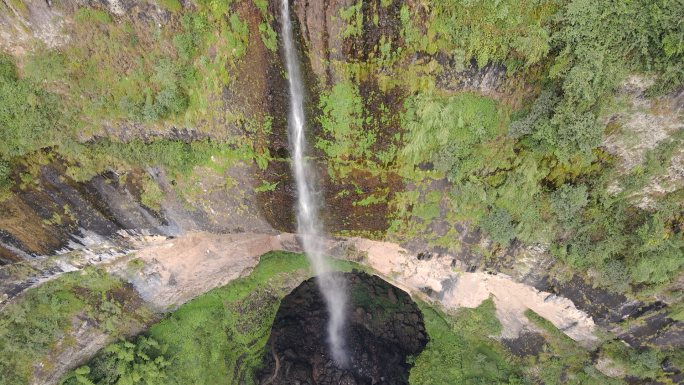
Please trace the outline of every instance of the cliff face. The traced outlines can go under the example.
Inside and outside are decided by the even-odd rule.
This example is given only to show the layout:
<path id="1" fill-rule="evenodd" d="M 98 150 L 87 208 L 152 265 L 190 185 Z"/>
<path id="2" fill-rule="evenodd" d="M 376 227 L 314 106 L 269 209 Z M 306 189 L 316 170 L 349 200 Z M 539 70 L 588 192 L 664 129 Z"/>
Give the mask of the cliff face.
<path id="1" fill-rule="evenodd" d="M 212 105 L 198 126 L 179 126 L 175 124 L 148 124 L 125 119 L 106 122 L 80 134 L 83 141 L 109 136 L 124 141 L 168 138 L 189 142 L 206 138 L 224 139 L 233 136 L 247 136 L 271 158 L 263 170 L 250 158 L 219 171 L 207 166 L 197 170 L 184 187 L 168 183 L 161 168 L 136 168 L 123 176 L 110 172 L 86 182 L 76 182 L 68 174 L 64 162 L 47 160 L 38 168 L 15 171 L 14 175 L 35 172 L 34 178 L 14 187 L 10 198 L 0 202 L 3 215 L 0 219 L 0 257 L 7 262 L 42 255 L 49 255 L 70 245 L 84 228 L 107 238 L 122 229 L 173 235 L 194 230 L 222 232 L 243 231 L 292 231 L 293 183 L 287 162 L 282 159 L 289 152 L 286 134 L 287 94 L 278 53 L 267 50 L 259 36 L 259 10 L 248 2 L 234 5 L 235 11 L 247 20 L 251 35 L 245 57 L 229 70 L 237 82 L 223 86 L 218 102 Z M 309 89 L 308 106 L 313 137 L 330 135 L 321 131 L 319 94 L 339 82 L 341 67 L 367 60 L 382 37 L 397 47 L 400 40 L 398 6 L 381 7 L 379 2 L 365 4 L 354 17 L 359 20 L 346 21 L 336 15 L 352 6 L 351 2 L 296 2 L 294 8 L 301 47 L 306 49 L 304 61 Z M 360 168 L 344 175 L 321 162 L 319 172 L 327 208 L 326 224 L 332 232 L 381 234 L 389 228 L 393 210 L 388 203 L 396 193 L 406 191 L 406 179 L 392 171 L 379 176 L 369 168 Z M 10 6 L 1 13 L 1 46 L 24 62 L 36 41 L 58 50 L 65 50 L 83 32 L 74 28 L 74 11 L 84 4 L 64 1 L 59 3 L 27 2 L 25 8 L 15 9 Z M 411 91 L 409 87 L 395 86 L 388 88 L 381 84 L 382 69 L 374 68 L 359 88 L 363 112 L 392 117 L 377 130 L 374 152 L 378 152 L 393 144 L 400 130 L 398 117 L 403 109 L 403 100 Z M 511 91 L 506 91 L 505 68 L 499 67 L 471 68 L 458 72 L 447 58 L 435 57 L 424 71 L 439 73 L 437 85 L 446 92 L 474 91 L 495 97 L 511 97 Z M 118 18 L 115 23 L 129 23 L 136 26 L 179 23 L 169 11 L 147 3 L 118 1 L 92 6 L 96 9 L 106 9 Z M 142 205 L 143 181 L 149 174 L 167 196 L 160 210 Z M 263 121 L 265 115 L 271 119 L 269 132 L 246 132 L 245 121 Z M 374 204 L 358 206 L 356 202 L 373 196 L 378 191 L 387 191 L 387 198 Z M 271 2 L 267 10 L 275 16 L 271 22 L 273 29 L 279 30 L 279 3 Z M 344 30 L 352 23 L 361 23 L 361 33 L 345 38 Z M 279 188 L 254 191 L 264 181 Z M 177 190 L 196 186 L 193 194 L 178 195 Z M 326 156 L 318 147 L 311 152 L 318 156 Z M 222 165 L 226 160 L 212 158 L 212 163 Z M 414 61 L 428 61 L 415 56 Z"/>
<path id="2" fill-rule="evenodd" d="M 294 2 L 297 35 L 307 78 L 307 108 L 313 137 L 322 139 L 310 152 L 316 158 L 325 206 L 325 222 L 329 231 L 341 236 L 361 236 L 393 242 L 381 243 L 359 238 L 340 238 L 330 245 L 331 254 L 364 261 L 393 283 L 441 303 L 445 308 L 475 307 L 493 293 L 504 329 L 502 338 L 512 340 L 537 331 L 522 313 L 529 308 L 548 319 L 570 337 L 589 346 L 596 342 L 595 325 L 634 346 L 684 347 L 684 323 L 670 319 L 667 301 L 638 301 L 595 287 L 579 274 L 551 274 L 555 264 L 544 245 L 525 245 L 515 242 L 507 247 L 497 247 L 474 225 L 451 218 L 443 198 L 452 186 L 442 174 L 418 183 L 404 170 L 389 169 L 378 154 L 395 151 L 403 132 L 400 116 L 405 110 L 404 100 L 416 92 L 415 79 L 429 73 L 438 92 L 449 97 L 467 91 L 492 98 L 513 109 L 539 91 L 538 85 L 507 73 L 503 66 L 489 65 L 478 68 L 474 61 L 466 67 L 443 54 L 415 53 L 402 61 L 370 64 L 385 44 L 394 52 L 402 43 L 400 5 L 384 6 L 381 0 L 363 2 L 359 8 L 350 0 Z M 169 178 L 162 166 L 140 165 L 121 174 L 110 170 L 83 182 L 74 181 L 61 158 L 47 157 L 39 166 L 21 165 L 12 174 L 16 183 L 7 199 L 0 201 L 0 260 L 4 265 L 20 262 L 38 264 L 43 257 L 83 248 L 87 254 L 103 246 L 114 257 L 131 250 L 131 236 L 181 237 L 201 231 L 217 234 L 253 233 L 260 241 L 271 242 L 281 232 L 293 232 L 294 183 L 289 170 L 286 130 L 287 94 L 279 52 L 267 49 L 260 24 L 263 16 L 253 2 L 234 3 L 230 9 L 246 21 L 250 33 L 244 58 L 224 68 L 235 81 L 221 86 L 197 124 L 139 122 L 117 118 L 78 135 L 84 141 L 110 136 L 126 142 L 136 139 L 178 139 L 188 142 L 209 138 L 247 137 L 259 155 L 241 158 L 212 156 L 210 161 L 196 168 L 185 179 Z M 115 23 L 129 23 L 138 29 L 161 24 L 179 25 L 174 12 L 150 3 L 122 0 L 88 4 L 67 0 L 56 3 L 36 1 L 0 3 L 0 47 L 23 62 L 36 41 L 60 51 L 84 36 L 73 28 L 73 12 L 80 7 L 107 10 L 116 17 Z M 631 159 L 625 169 L 637 164 L 636 155 L 656 139 L 663 140 L 680 128 L 681 94 L 672 94 L 660 100 L 660 109 L 643 101 L 644 87 L 631 87 L 625 82 L 623 92 L 634 105 L 604 118 L 606 124 L 617 121 L 647 141 L 629 142 L 626 131 L 605 137 L 604 145 L 613 155 Z M 203 286 L 194 280 L 180 289 L 171 285 L 187 274 L 158 267 L 159 287 L 140 277 L 131 279 L 143 299 L 161 308 L 177 304 L 243 273 L 268 249 L 296 250 L 295 239 L 291 243 L 246 250 L 240 264 L 225 258 L 219 261 L 225 269 L 240 268 Z M 359 103 L 358 124 L 375 139 L 365 153 L 330 155 L 324 144 L 345 140 L 326 130 L 322 122 L 332 108 L 335 85 L 361 79 L 355 90 Z M 431 221 L 414 237 L 396 232 L 397 204 L 403 194 L 415 194 L 424 206 L 432 208 Z M 61 270 L 52 266 L 36 268 L 39 272 L 27 279 L 11 279 L 3 287 L 6 300 L 53 274 L 88 265 L 83 263 Z M 279 1 L 267 3 L 270 27 L 279 32 Z M 163 194 L 157 205 L 145 198 L 145 185 L 151 179 Z M 666 182 L 679 187 L 681 155 Z M 427 16 L 419 1 L 406 3 L 417 20 Z M 212 261 L 203 255 L 196 278 L 211 273 Z M 662 192 L 655 180 L 640 200 Z M 270 129 L 251 131 L 248 123 L 268 124 Z M 408 218 L 420 222 L 417 203 Z M 153 267 L 152 250 L 141 256 Z M 427 163 L 415 167 L 430 172 L 435 166 Z M 88 349 L 94 351 L 104 343 L 102 337 Z M 30 166 L 33 171 L 31 178 L 21 177 Z M 192 3 L 181 2 L 184 9 L 195 9 Z M 351 142 L 363 140 L 351 135 Z M 350 73 L 364 74 L 355 79 Z"/>

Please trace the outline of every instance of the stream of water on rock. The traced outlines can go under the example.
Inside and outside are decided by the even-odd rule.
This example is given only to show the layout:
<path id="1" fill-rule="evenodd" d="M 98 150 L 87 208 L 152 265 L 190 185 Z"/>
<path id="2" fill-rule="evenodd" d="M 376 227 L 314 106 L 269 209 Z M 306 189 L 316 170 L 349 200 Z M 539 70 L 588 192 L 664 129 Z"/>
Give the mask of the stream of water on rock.
<path id="1" fill-rule="evenodd" d="M 328 325 L 328 338 L 331 356 L 337 365 L 346 365 L 348 360 L 344 345 L 342 330 L 344 325 L 347 299 L 345 281 L 330 272 L 331 268 L 323 255 L 325 241 L 318 216 L 319 202 L 315 173 L 305 156 L 307 144 L 305 135 L 304 84 L 294 41 L 288 0 L 282 0 L 282 35 L 285 51 L 286 70 L 288 75 L 290 98 L 290 109 L 288 129 L 288 137 L 292 155 L 292 167 L 297 189 L 297 208 L 296 212 L 297 230 L 305 251 L 317 277 L 317 282 L 325 300 L 330 317 Z"/>

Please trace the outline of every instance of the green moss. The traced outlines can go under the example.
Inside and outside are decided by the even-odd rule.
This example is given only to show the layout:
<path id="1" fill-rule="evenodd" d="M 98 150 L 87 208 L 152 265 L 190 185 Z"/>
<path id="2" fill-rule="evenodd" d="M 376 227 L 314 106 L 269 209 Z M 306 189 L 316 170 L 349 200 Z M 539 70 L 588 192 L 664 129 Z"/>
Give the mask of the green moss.
<path id="1" fill-rule="evenodd" d="M 107 24 L 112 22 L 111 18 L 107 12 L 97 10 L 93 10 L 86 8 L 80 8 L 74 13 L 74 18 L 77 22 L 81 23 L 90 22 L 98 22 Z"/>
<path id="2" fill-rule="evenodd" d="M 161 204 L 165 198 L 165 193 L 161 189 L 156 181 L 147 174 L 144 174 L 142 182 L 142 186 L 141 203 L 146 206 L 152 209 L 157 211 L 161 210 Z"/>
<path id="3" fill-rule="evenodd" d="M 171 11 L 179 11 L 183 8 L 182 7 L 181 3 L 177 0 L 162 0 L 162 5 L 166 8 Z"/>

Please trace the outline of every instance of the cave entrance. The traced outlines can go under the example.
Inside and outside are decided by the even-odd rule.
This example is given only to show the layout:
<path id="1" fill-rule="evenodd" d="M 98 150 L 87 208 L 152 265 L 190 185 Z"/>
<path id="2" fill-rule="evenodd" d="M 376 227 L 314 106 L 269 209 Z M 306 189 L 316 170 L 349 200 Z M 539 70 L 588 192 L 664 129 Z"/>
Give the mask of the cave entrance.
<path id="1" fill-rule="evenodd" d="M 408 294 L 377 277 L 355 270 L 349 273 L 332 273 L 341 275 L 347 282 L 349 296 L 348 315 L 344 333 L 349 361 L 348 367 L 338 367 L 329 356 L 327 340 L 327 328 L 328 314 L 324 300 L 313 278 L 304 282 L 281 301 L 266 348 L 263 359 L 263 368 L 257 375 L 261 384 L 407 384 L 412 364 L 407 363 L 407 358 L 416 356 L 424 349 L 428 339 L 424 326 L 422 313 Z"/>

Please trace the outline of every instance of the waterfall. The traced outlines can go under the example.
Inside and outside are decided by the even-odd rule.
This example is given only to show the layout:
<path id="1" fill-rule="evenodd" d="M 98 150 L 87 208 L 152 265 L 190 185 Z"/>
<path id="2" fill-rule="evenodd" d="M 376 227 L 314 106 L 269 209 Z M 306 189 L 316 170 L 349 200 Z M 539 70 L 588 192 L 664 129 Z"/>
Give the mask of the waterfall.
<path id="1" fill-rule="evenodd" d="M 296 209 L 297 231 L 309 260 L 315 271 L 319 288 L 325 299 L 330 318 L 328 325 L 328 338 L 331 356 L 338 365 L 345 365 L 347 361 L 343 340 L 342 331 L 344 324 L 347 299 L 344 281 L 330 273 L 331 268 L 323 256 L 325 237 L 324 239 L 318 217 L 318 197 L 315 173 L 305 157 L 306 144 L 305 129 L 305 116 L 303 103 L 304 85 L 292 33 L 288 0 L 282 0 L 282 35 L 285 51 L 286 70 L 288 75 L 290 98 L 290 109 L 288 129 L 289 144 L 292 152 L 292 167 L 297 189 L 297 200 Z"/>

